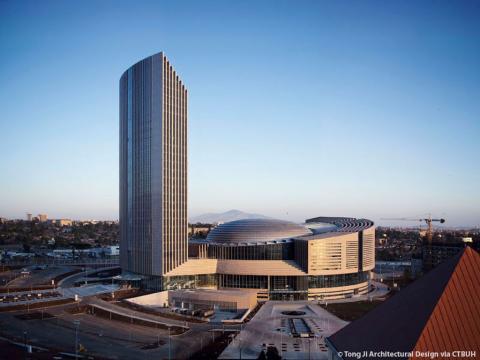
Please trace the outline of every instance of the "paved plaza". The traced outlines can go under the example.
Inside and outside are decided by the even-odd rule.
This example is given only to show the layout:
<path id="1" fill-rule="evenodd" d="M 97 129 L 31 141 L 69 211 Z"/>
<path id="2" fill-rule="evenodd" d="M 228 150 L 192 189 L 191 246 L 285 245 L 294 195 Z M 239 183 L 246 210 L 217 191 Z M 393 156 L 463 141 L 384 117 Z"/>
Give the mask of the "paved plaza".
<path id="1" fill-rule="evenodd" d="M 314 303 L 305 301 L 287 302 L 270 301 L 265 304 L 251 321 L 245 325 L 240 333 L 224 351 L 219 359 L 257 359 L 261 350 L 269 346 L 275 346 L 281 356 L 285 359 L 327 359 L 327 350 L 324 339 L 348 324 L 346 321 L 341 320 Z M 293 337 L 289 319 L 303 319 L 313 336 L 308 338 Z M 284 311 L 297 311 L 297 315 L 284 315 Z"/>

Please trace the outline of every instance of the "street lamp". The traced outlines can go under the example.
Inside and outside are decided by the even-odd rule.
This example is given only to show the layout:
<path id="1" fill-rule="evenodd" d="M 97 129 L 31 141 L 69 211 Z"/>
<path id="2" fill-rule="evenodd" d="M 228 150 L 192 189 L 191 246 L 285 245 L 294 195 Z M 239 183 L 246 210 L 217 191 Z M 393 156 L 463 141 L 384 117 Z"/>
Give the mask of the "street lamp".
<path id="1" fill-rule="evenodd" d="M 26 351 L 28 352 L 27 345 L 27 331 L 24 331 L 23 333 L 24 339 L 24 343 Z"/>
<path id="2" fill-rule="evenodd" d="M 312 339 L 308 338 L 308 359 L 310 360 L 311 358 L 311 354 L 310 350 L 311 340 Z"/>
<path id="3" fill-rule="evenodd" d="M 283 330 L 282 324 L 280 324 L 281 338 L 280 349 L 281 353 L 281 357 L 283 357 L 283 334 L 284 328 Z"/>
<path id="4" fill-rule="evenodd" d="M 242 359 L 242 345 L 241 338 L 242 328 L 243 324 L 240 324 L 240 332 L 238 336 L 239 336 L 239 350 L 240 360 Z"/>
<path id="5" fill-rule="evenodd" d="M 78 330 L 80 323 L 80 321 L 78 320 L 74 320 L 75 330 L 75 357 L 77 360 L 78 356 Z"/>
<path id="6" fill-rule="evenodd" d="M 169 336 L 169 348 L 168 359 L 171 360 L 171 328 L 172 327 L 168 326 Z"/>

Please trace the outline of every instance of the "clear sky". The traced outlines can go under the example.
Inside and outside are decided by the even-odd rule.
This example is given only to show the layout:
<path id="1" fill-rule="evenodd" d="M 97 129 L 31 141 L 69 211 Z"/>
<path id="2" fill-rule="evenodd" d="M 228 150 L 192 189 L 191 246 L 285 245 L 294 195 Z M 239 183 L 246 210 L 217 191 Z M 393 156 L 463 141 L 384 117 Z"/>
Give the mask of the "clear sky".
<path id="1" fill-rule="evenodd" d="M 448 225 L 480 225 L 480 1 L 106 1 L 0 1 L 0 216 L 24 218 L 26 212 L 46 213 L 53 217 L 117 219 L 118 215 L 118 81 L 123 71 L 139 60 L 163 49 L 189 89 L 189 215 L 235 208 L 294 221 L 321 215 L 367 217 L 377 221 L 383 217 L 421 216 L 429 213 L 447 218 Z"/>

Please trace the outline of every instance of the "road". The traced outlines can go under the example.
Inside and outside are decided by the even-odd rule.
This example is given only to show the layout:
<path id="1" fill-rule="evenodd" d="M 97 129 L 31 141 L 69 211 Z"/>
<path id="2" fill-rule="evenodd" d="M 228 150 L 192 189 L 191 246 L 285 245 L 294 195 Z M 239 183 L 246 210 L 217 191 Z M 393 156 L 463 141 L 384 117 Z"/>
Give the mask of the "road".
<path id="1" fill-rule="evenodd" d="M 65 288 L 72 287 L 74 287 L 76 282 L 80 281 L 85 279 L 85 276 L 104 271 L 112 270 L 118 268 L 118 266 L 112 266 L 108 266 L 94 269 L 88 269 L 88 268 L 84 271 L 78 273 L 67 277 L 61 280 L 58 285 Z M 87 278 L 87 283 L 91 279 Z M 107 280 L 109 279 L 104 279 Z"/>
<path id="2" fill-rule="evenodd" d="M 52 266 L 42 270 L 34 270 L 35 266 L 31 266 L 26 268 L 30 271 L 30 275 L 22 275 L 17 278 L 9 283 L 9 286 L 14 287 L 27 287 L 37 285 L 51 285 L 51 280 L 60 275 L 66 273 L 75 269 L 75 268 L 68 266 Z"/>
<path id="3" fill-rule="evenodd" d="M 5 271 L 0 273 L 0 286 L 6 286 L 16 278 L 19 276 L 20 276 L 21 269 L 16 269 L 18 270 L 13 270 Z"/>
<path id="4" fill-rule="evenodd" d="M 27 331 L 28 342 L 38 346 L 51 348 L 74 353 L 75 331 L 74 321 L 79 319 L 79 341 L 87 350 L 90 355 L 112 359 L 168 359 L 169 349 L 169 341 L 168 330 L 157 329 L 106 319 L 88 314 L 73 315 L 65 311 L 70 305 L 61 305 L 43 310 L 56 318 L 27 320 L 20 320 L 14 316 L 27 313 L 27 311 L 0 313 L 0 327 L 1 335 L 11 339 L 13 338 L 23 342 L 24 331 Z M 211 330 L 220 327 L 207 323 L 188 323 L 190 330 L 181 335 L 171 337 L 171 358 L 182 359 L 186 358 L 210 342 L 215 335 Z M 157 321 L 174 325 L 186 325 L 181 321 L 141 313 L 142 317 L 154 317 Z M 83 299 L 83 303 L 97 302 L 105 307 L 105 301 L 91 298 L 87 300 Z M 126 310 L 127 314 L 132 310 L 106 303 L 118 311 Z M 157 344 L 160 339 L 162 346 L 150 349 L 144 349 L 153 344 Z M 239 326 L 229 326 L 224 329 L 235 329 Z M 42 312 L 42 310 L 35 310 L 35 312 Z"/>

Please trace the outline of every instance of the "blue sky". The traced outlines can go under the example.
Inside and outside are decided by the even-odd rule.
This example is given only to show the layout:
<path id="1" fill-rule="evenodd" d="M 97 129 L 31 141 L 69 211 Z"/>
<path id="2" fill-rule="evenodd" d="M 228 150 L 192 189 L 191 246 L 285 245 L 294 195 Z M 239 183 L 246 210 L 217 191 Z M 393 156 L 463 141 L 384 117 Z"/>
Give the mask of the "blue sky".
<path id="1" fill-rule="evenodd" d="M 163 49 L 189 89 L 189 209 L 191 215 L 234 208 L 295 221 L 319 215 L 341 215 L 373 218 L 433 215 L 446 217 L 448 225 L 480 225 L 480 140 L 480 2 L 472 1 L 142 1 L 0 1 L 0 217 L 24 217 L 25 212 L 46 212 L 52 217 L 117 219 L 118 215 L 118 80 L 123 71 L 135 62 Z"/>

